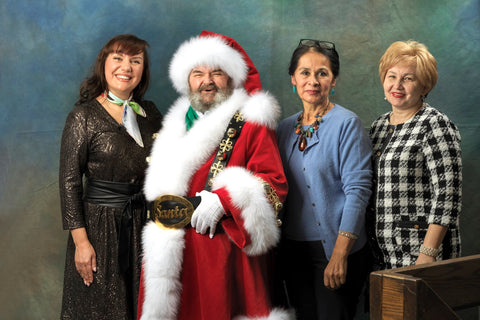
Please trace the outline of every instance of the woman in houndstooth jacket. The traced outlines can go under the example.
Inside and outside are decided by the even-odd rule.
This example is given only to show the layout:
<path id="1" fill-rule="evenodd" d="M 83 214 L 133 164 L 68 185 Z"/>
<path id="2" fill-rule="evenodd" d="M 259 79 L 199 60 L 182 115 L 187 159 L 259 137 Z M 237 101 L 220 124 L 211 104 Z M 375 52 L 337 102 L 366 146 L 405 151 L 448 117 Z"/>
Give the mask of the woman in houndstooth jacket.
<path id="1" fill-rule="evenodd" d="M 369 231 L 369 239 L 375 250 L 377 269 L 400 267 L 456 257 L 460 255 L 459 217 L 461 207 L 462 181 L 462 168 L 459 131 L 455 125 L 442 113 L 425 102 L 425 98 L 435 85 L 438 77 L 435 58 L 430 54 L 426 46 L 415 41 L 410 40 L 405 42 L 399 41 L 392 44 L 380 59 L 379 74 L 383 84 L 385 99 L 392 105 L 392 111 L 380 116 L 372 125 L 370 131 L 373 147 L 374 190 L 371 209 L 367 215 L 367 224 Z"/>

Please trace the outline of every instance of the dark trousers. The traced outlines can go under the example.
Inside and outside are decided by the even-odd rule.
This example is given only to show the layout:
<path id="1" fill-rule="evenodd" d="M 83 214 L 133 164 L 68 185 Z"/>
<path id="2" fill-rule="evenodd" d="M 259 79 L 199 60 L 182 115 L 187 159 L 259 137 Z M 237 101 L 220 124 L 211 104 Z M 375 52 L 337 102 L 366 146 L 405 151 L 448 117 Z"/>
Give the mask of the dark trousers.
<path id="1" fill-rule="evenodd" d="M 324 271 L 328 263 L 321 241 L 300 241 L 284 240 L 281 246 L 279 257 L 282 277 L 286 285 L 289 302 L 295 309 L 298 320 L 326 319 L 330 320 L 341 319 L 353 319 L 355 315 L 357 304 L 369 270 L 368 246 L 350 255 L 348 259 L 346 283 L 336 290 L 327 289 L 324 285 Z"/>

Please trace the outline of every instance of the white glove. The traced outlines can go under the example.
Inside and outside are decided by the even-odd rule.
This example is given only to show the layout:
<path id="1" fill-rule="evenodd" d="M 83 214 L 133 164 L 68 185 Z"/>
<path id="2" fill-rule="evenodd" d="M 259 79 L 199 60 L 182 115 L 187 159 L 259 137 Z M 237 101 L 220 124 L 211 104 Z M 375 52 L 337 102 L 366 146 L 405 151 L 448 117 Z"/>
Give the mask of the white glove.
<path id="1" fill-rule="evenodd" d="M 196 229 L 196 232 L 202 234 L 206 234 L 208 227 L 210 230 L 210 238 L 213 238 L 216 228 L 217 223 L 225 213 L 223 207 L 217 194 L 204 190 L 199 193 L 197 191 L 196 196 L 201 196 L 201 201 L 198 207 L 194 211 L 191 219 L 191 223 L 192 227 Z"/>

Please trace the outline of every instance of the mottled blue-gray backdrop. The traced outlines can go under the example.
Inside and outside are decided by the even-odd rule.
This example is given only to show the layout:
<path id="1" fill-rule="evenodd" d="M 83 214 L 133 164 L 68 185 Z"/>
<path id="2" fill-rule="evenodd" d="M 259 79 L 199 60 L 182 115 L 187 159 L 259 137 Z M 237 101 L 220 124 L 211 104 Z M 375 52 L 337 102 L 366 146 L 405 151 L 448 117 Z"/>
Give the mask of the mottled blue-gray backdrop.
<path id="1" fill-rule="evenodd" d="M 176 96 L 166 75 L 170 56 L 181 42 L 205 29 L 233 37 L 244 47 L 260 71 L 263 86 L 279 99 L 285 116 L 299 110 L 300 102 L 292 92 L 287 70 L 288 60 L 300 37 L 334 41 L 341 56 L 341 72 L 334 100 L 359 114 L 366 128 L 380 114 L 389 110 L 377 74 L 377 62 L 392 41 L 414 39 L 426 43 L 437 59 L 440 77 L 437 86 L 428 97 L 428 102 L 447 114 L 461 130 L 464 165 L 464 203 L 461 225 L 464 256 L 480 252 L 478 191 L 480 187 L 479 149 L 480 137 L 480 91 L 478 87 L 480 80 L 480 8 L 478 0 L 354 0 L 249 0 L 227 1 L 140 0 L 108 1 L 84 0 L 1 0 L 0 5 L 0 242 L 0 319 L 57 319 L 60 309 L 65 248 L 67 233 L 62 230 L 59 203 L 57 178 L 60 136 L 66 116 L 77 99 L 79 84 L 86 76 L 99 50 L 108 39 L 119 33 L 133 33 L 149 41 L 152 60 L 152 85 L 147 95 L 164 113 Z"/>

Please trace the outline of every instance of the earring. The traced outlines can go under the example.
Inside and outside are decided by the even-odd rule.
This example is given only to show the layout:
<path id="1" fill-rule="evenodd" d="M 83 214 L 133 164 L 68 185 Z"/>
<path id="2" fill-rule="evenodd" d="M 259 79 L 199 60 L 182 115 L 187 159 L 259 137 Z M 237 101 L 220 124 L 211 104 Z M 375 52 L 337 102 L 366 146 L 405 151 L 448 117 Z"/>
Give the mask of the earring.
<path id="1" fill-rule="evenodd" d="M 421 102 L 424 103 L 426 98 L 426 95 L 421 95 Z"/>
<path id="2" fill-rule="evenodd" d="M 333 97 L 335 93 L 335 89 L 333 88 L 332 88 L 331 94 Z"/>
<path id="3" fill-rule="evenodd" d="M 292 88 L 293 93 L 297 92 L 296 91 L 296 87 L 294 85 Z"/>

